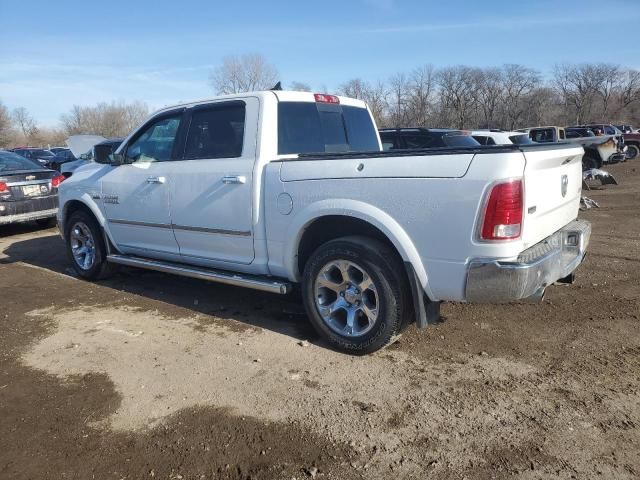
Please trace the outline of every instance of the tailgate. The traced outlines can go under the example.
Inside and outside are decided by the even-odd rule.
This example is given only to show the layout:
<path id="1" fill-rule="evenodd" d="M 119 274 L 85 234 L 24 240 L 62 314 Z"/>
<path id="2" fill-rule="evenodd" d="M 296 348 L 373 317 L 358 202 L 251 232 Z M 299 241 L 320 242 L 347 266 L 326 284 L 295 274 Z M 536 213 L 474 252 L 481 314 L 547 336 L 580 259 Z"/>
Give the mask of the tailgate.
<path id="1" fill-rule="evenodd" d="M 577 218 L 580 200 L 582 183 L 582 165 L 581 160 L 584 152 L 582 146 L 546 145 L 542 146 L 523 147 L 523 152 L 526 160 L 524 176 L 525 206 L 524 210 L 523 241 L 527 247 L 537 243 L 563 227 L 571 221 Z"/>

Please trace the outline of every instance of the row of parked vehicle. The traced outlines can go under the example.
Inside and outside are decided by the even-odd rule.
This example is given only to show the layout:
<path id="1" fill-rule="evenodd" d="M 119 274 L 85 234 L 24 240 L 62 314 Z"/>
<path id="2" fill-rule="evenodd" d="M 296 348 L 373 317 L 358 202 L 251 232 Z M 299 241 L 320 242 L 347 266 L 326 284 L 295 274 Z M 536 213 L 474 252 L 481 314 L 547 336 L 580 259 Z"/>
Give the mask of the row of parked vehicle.
<path id="1" fill-rule="evenodd" d="M 380 129 L 380 135 L 384 150 L 420 149 L 429 148 L 454 148 L 477 147 L 491 145 L 523 145 L 537 143 L 546 143 L 563 142 L 581 145 L 585 152 L 583 159 L 583 170 L 600 168 L 605 164 L 611 164 L 636 158 L 640 153 L 640 133 L 634 132 L 631 126 L 623 125 L 627 134 L 611 124 L 590 124 L 567 127 L 550 126 L 527 128 L 514 131 L 506 131 L 498 129 L 476 130 L 471 131 L 446 129 L 416 128 Z"/>
<path id="2" fill-rule="evenodd" d="M 42 226 L 49 226 L 54 223 L 58 205 L 58 187 L 63 181 L 71 176 L 76 169 L 99 158 L 106 157 L 115 151 L 123 139 L 108 139 L 94 135 L 77 135 L 67 139 L 68 147 L 54 147 L 47 149 L 25 146 L 17 147 L 10 150 L 0 150 L 0 225 L 33 221 Z"/>

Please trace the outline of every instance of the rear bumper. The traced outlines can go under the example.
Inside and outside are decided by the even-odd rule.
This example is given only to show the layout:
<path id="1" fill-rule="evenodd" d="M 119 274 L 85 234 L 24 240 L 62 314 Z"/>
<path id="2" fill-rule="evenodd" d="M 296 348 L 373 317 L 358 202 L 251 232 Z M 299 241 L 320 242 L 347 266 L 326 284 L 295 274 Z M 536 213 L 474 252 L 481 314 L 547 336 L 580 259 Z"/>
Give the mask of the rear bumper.
<path id="1" fill-rule="evenodd" d="M 58 209 L 58 198 L 56 194 L 44 197 L 37 197 L 28 199 L 9 202 L 0 202 L 0 225 L 36 220 L 44 218 L 48 218 L 55 217 Z"/>
<path id="2" fill-rule="evenodd" d="M 504 261 L 493 259 L 473 259 L 468 265 L 465 295 L 465 301 L 473 303 L 501 303 L 539 297 L 546 287 L 571 274 L 580 264 L 585 256 L 591 233 L 591 224 L 584 220 L 575 220 L 539 243 L 521 253 L 515 261 Z"/>
<path id="3" fill-rule="evenodd" d="M 12 215 L 0 216 L 0 225 L 32 221 L 47 218 L 54 218 L 57 213 L 57 208 L 53 208 L 55 209 L 37 211 L 35 212 L 16 214 Z"/>

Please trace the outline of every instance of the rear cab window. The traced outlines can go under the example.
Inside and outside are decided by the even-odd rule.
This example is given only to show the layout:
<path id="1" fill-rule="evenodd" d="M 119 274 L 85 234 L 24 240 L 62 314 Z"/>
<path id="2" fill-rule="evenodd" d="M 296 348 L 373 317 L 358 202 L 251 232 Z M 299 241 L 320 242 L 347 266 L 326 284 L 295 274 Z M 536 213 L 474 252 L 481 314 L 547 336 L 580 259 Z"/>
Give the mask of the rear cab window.
<path id="1" fill-rule="evenodd" d="M 278 154 L 323 153 L 353 152 L 362 151 L 380 151 L 378 136 L 373 122 L 367 108 L 330 103 L 295 101 L 279 101 L 278 106 Z"/>

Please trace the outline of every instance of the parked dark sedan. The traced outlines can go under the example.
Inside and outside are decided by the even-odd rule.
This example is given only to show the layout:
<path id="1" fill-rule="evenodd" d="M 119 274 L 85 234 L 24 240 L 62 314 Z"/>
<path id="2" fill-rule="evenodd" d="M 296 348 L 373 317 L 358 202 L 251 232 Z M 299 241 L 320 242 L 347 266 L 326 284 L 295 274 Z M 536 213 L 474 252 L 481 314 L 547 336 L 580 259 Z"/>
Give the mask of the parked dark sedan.
<path id="1" fill-rule="evenodd" d="M 46 168 L 29 159 L 8 151 L 0 151 L 0 225 L 30 221 L 34 221 L 43 226 L 51 224 L 55 219 L 58 207 L 58 199 L 57 190 L 64 177 L 57 172 Z"/>
<path id="2" fill-rule="evenodd" d="M 56 155 L 49 151 L 44 149 L 38 148 L 27 147 L 25 148 L 18 148 L 11 150 L 15 153 L 25 158 L 38 162 L 42 165 L 47 167 L 51 165 L 56 159 Z"/>
<path id="3" fill-rule="evenodd" d="M 479 147 L 480 143 L 471 136 L 471 132 L 453 129 L 417 128 L 401 128 L 397 129 L 379 129 L 383 150 L 410 149 L 443 148 L 468 147 Z"/>

